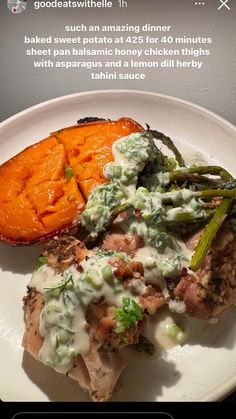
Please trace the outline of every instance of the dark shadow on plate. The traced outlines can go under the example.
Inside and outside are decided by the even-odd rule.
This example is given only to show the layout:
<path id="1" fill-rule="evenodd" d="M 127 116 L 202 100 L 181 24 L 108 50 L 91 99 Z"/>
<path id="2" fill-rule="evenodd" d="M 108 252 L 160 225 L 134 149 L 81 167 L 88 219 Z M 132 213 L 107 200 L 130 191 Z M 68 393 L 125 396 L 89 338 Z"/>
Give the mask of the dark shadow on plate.
<path id="1" fill-rule="evenodd" d="M 121 377 L 119 386 L 112 398 L 111 401 L 129 401 L 127 402 L 135 401 L 158 401 L 158 398 L 163 395 L 163 388 L 176 386 L 182 374 L 176 369 L 175 363 L 166 360 L 161 357 L 161 353 L 155 356 L 151 356 L 144 353 L 136 353 L 132 348 L 126 349 L 125 358 L 127 367 L 124 371 Z"/>
<path id="2" fill-rule="evenodd" d="M 31 381 L 47 396 L 50 401 L 90 401 L 88 395 L 82 391 L 76 382 L 69 378 L 57 372 L 40 362 L 35 359 L 25 351 L 24 352 L 22 362 L 22 366 L 25 372 Z"/>
<path id="3" fill-rule="evenodd" d="M 204 347 L 221 348 L 233 349 L 236 345 L 236 309 L 233 307 L 228 311 L 219 319 L 217 323 L 211 324 L 207 322 L 195 319 L 188 319 L 188 336 L 187 345 L 200 345 Z"/>
<path id="4" fill-rule="evenodd" d="M 160 353 L 154 356 L 150 356 L 143 353 L 136 353 L 131 347 L 123 351 L 126 367 L 112 396 L 111 401 L 157 401 L 163 394 L 163 388 L 176 386 L 182 374 L 176 368 L 175 363 L 165 360 Z M 32 357 L 28 353 L 24 352 L 22 366 L 30 380 L 47 396 L 50 401 L 90 401 L 88 394 L 83 392 L 75 381 L 56 372 L 52 369 L 37 361 Z M 220 319 L 218 323 L 212 324 L 194 319 L 188 319 L 188 326 L 189 330 L 187 344 L 190 345 L 200 345 L 204 347 L 209 347 L 218 348 L 223 347 L 231 350 L 235 345 L 236 317 L 236 309 L 231 309 L 227 314 Z"/>
<path id="5" fill-rule="evenodd" d="M 126 351 L 125 357 L 127 366 L 123 372 L 119 383 L 114 391 L 111 401 L 155 401 L 157 397 L 161 395 L 163 387 L 169 387 L 175 385 L 180 378 L 180 374 L 176 369 L 174 364 L 166 361 L 161 358 L 153 357 L 135 353 L 132 349 Z M 84 393 L 75 381 L 58 373 L 52 369 L 37 361 L 26 352 L 23 353 L 22 366 L 29 379 L 46 395 L 50 401 L 81 401 L 79 402 L 91 401 L 87 393 Z"/>
<path id="6" fill-rule="evenodd" d="M 23 274 L 32 273 L 36 267 L 39 256 L 42 250 L 42 245 L 31 246 L 17 247 L 13 247 L 0 243 L 0 266 L 3 271 L 8 271 L 10 272 Z"/>

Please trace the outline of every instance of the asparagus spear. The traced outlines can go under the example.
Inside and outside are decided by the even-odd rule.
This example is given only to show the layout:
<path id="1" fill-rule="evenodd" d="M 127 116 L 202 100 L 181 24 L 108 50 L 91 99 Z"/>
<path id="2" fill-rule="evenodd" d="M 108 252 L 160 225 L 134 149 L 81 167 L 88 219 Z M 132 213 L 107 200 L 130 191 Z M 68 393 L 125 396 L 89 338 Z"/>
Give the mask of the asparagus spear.
<path id="1" fill-rule="evenodd" d="M 224 183 L 219 183 L 217 180 L 206 178 L 204 179 L 208 179 L 210 182 L 208 185 L 207 183 L 203 185 L 203 184 L 196 182 L 196 184 L 200 190 L 206 189 L 210 187 L 216 189 L 225 189 L 229 190 L 234 189 L 236 188 L 236 179 L 234 179 L 231 181 Z M 212 180 L 213 180 L 214 183 L 211 183 Z M 192 175 L 195 176 L 197 175 Z"/>
<path id="2" fill-rule="evenodd" d="M 170 137 L 167 136 L 162 133 L 155 130 L 148 130 L 153 136 L 155 138 L 159 140 L 171 150 L 174 154 L 179 166 L 184 167 L 185 165 L 184 159 L 183 158 L 181 154 L 173 142 Z"/>
<path id="3" fill-rule="evenodd" d="M 166 224 L 171 225 L 179 224 L 196 223 L 203 222 L 212 217 L 215 212 L 215 210 L 208 210 L 204 212 L 206 213 L 200 216 L 196 216 L 198 215 L 194 212 L 182 212 L 177 214 L 173 217 L 170 219 L 167 218 L 163 220 Z"/>
<path id="4" fill-rule="evenodd" d="M 202 175 L 190 173 L 186 171 L 184 171 L 180 173 L 176 173 L 176 171 L 169 174 L 170 178 L 170 183 L 174 182 L 179 184 L 180 183 L 188 182 L 198 184 L 202 186 L 215 188 L 219 188 L 221 185 L 218 180 L 206 177 Z"/>
<path id="5" fill-rule="evenodd" d="M 235 198 L 236 196 L 236 188 L 230 190 L 224 189 L 208 189 L 196 192 L 193 192 L 193 196 L 195 196 L 201 198 L 212 198 L 216 197 L 231 198 Z"/>
<path id="6" fill-rule="evenodd" d="M 224 189 L 224 188 L 220 186 L 222 185 L 221 180 L 217 179 L 210 178 L 205 176 L 193 174 L 190 174 L 184 178 L 184 176 L 182 175 L 178 176 L 173 183 L 170 183 L 170 185 L 177 185 L 181 187 L 183 187 L 183 185 L 189 185 L 188 188 L 194 188 L 195 190 L 216 189 Z"/>
<path id="7" fill-rule="evenodd" d="M 236 179 L 234 179 L 230 181 L 221 185 L 220 184 L 220 189 L 230 189 L 228 190 L 236 188 Z"/>
<path id="8" fill-rule="evenodd" d="M 229 190 L 219 189 L 209 189 L 198 191 L 191 191 L 191 197 L 202 198 L 216 198 L 220 197 L 225 198 L 236 198 L 236 188 L 234 189 Z M 178 195 L 181 190 L 177 190 L 177 191 L 163 193 L 162 196 L 162 202 L 166 204 L 174 202 L 176 198 L 178 198 Z M 180 197 L 179 199 L 181 199 L 181 195 Z"/>
<path id="9" fill-rule="evenodd" d="M 233 200 L 229 199 L 224 199 L 220 205 L 215 212 L 213 217 L 210 222 L 205 229 L 203 234 L 198 244 L 190 263 L 190 269 L 195 272 L 198 270 L 202 262 L 206 256 L 211 247 L 212 242 L 221 226 L 227 215 L 227 211 L 228 211 Z"/>
<path id="10" fill-rule="evenodd" d="M 177 170 L 171 173 L 170 174 L 170 181 L 172 182 L 179 179 L 181 176 L 181 178 L 190 176 L 191 174 L 206 175 L 206 174 L 211 175 L 220 176 L 223 181 L 228 182 L 233 180 L 233 179 L 232 175 L 225 169 L 219 166 L 195 166 L 197 167 L 192 167 L 182 170 Z"/>

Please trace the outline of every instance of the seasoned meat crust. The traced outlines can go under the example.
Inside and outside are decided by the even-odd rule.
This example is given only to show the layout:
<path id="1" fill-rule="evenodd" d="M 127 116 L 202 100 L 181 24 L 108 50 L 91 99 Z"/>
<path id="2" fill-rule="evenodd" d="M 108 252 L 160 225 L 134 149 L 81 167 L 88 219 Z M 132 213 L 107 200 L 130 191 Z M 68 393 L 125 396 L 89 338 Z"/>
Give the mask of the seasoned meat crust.
<path id="1" fill-rule="evenodd" d="M 114 331 L 116 324 L 115 315 L 115 307 L 108 306 L 103 299 L 95 304 L 90 304 L 87 309 L 86 318 L 91 347 L 87 356 L 77 356 L 73 368 L 68 374 L 69 376 L 77 381 L 83 389 L 88 390 L 92 399 L 98 401 L 104 401 L 109 398 L 118 380 L 124 366 L 120 350 L 124 346 L 137 343 L 140 335 L 144 331 L 145 319 L 141 320 L 131 327 L 118 335 Z M 80 242 L 72 237 L 56 237 L 48 243 L 43 254 L 51 268 L 62 274 L 68 266 L 75 264 L 79 271 L 81 267 L 79 263 L 88 256 L 93 254 L 94 251 L 90 251 Z M 41 336 L 39 330 L 40 314 L 44 304 L 43 296 L 34 289 L 28 288 L 27 296 L 23 298 L 24 305 L 25 331 L 22 343 L 23 347 L 33 356 L 38 360 L 38 354 L 43 344 L 44 340 Z M 135 287 L 135 283 L 139 281 L 144 284 L 143 267 L 142 263 L 134 260 L 128 261 L 110 256 L 109 264 L 115 268 L 116 276 L 127 288 Z M 160 303 L 155 303 L 155 293 L 150 285 L 140 301 L 140 304 L 144 311 L 154 314 Z M 160 292 L 158 292 L 157 299 L 160 300 Z"/>
<path id="2" fill-rule="evenodd" d="M 67 236 L 61 237 L 56 236 L 46 244 L 45 249 L 43 255 L 46 259 L 48 264 L 57 272 L 62 272 L 66 269 L 73 264 L 78 265 L 85 257 L 90 255 L 91 253 L 85 246 L 82 242 L 71 236 Z"/>
<path id="3" fill-rule="evenodd" d="M 84 390 L 88 390 L 92 399 L 96 401 L 106 401 L 110 396 L 118 380 L 124 365 L 120 352 L 115 350 L 109 351 L 101 347 L 101 344 L 91 336 L 91 348 L 89 354 L 86 356 L 77 356 L 73 368 L 68 374 L 71 378 L 75 379 Z M 27 296 L 23 298 L 24 306 L 25 332 L 23 337 L 22 344 L 24 349 L 37 359 L 39 351 L 42 346 L 44 341 L 39 332 L 39 323 L 40 315 L 44 302 L 42 296 L 34 289 L 28 288 Z"/>
<path id="4" fill-rule="evenodd" d="M 39 316 L 44 304 L 43 296 L 34 289 L 28 287 L 27 291 L 27 295 L 23 299 L 24 307 L 24 311 L 25 331 L 22 342 L 22 347 L 33 356 L 37 355 L 43 343 L 43 339 L 39 332 Z"/>
<path id="5" fill-rule="evenodd" d="M 120 334 L 113 332 L 116 326 L 115 307 L 108 305 L 103 298 L 97 302 L 89 305 L 86 314 L 86 319 L 91 346 L 90 351 L 86 356 L 77 355 L 73 367 L 67 374 L 77 381 L 81 388 L 89 392 L 92 399 L 96 401 L 105 401 L 109 399 L 124 367 L 121 351 L 123 346 L 136 344 L 144 331 L 146 315 L 153 316 L 159 308 L 168 303 L 158 286 L 146 282 L 142 263 L 132 259 L 127 261 L 111 256 L 108 263 L 115 269 L 116 276 L 125 288 L 135 290 L 137 280 L 145 290 L 139 298 L 139 303 L 144 314 L 144 318 Z M 214 320 L 224 313 L 227 308 L 236 303 L 236 243 L 235 236 L 226 225 L 218 233 L 211 250 L 198 271 L 194 273 L 184 268 L 177 280 L 167 282 L 171 297 L 184 302 L 186 306 L 186 312 L 191 316 L 205 320 Z M 73 237 L 66 236 L 61 238 L 56 237 L 48 243 L 43 254 L 52 268 L 59 273 L 63 273 L 65 269 L 74 264 L 78 270 L 82 269 L 80 263 L 88 256 L 92 256 L 95 250 L 88 250 L 85 245 Z M 24 304 L 25 331 L 22 343 L 24 349 L 37 359 L 39 351 L 44 341 L 39 332 L 39 317 L 44 304 L 43 296 L 34 289 L 28 288 L 27 296 L 23 298 Z M 128 238 L 115 233 L 105 237 L 104 243 L 114 251 L 126 251 L 131 255 L 143 244 L 136 238 Z M 186 243 L 189 248 L 194 250 L 203 231 L 199 231 L 196 235 L 192 236 Z"/>
<path id="6" fill-rule="evenodd" d="M 212 320 L 216 319 L 232 305 L 236 303 L 236 244 L 235 235 L 231 232 L 226 224 L 219 232 L 213 243 L 211 251 L 202 264 L 200 268 L 195 274 L 191 274 L 187 271 L 182 273 L 180 280 L 175 289 L 175 296 L 184 301 L 189 315 L 200 319 Z M 200 232 L 193 236 L 188 243 L 190 248 L 195 248 L 202 233 Z"/>
<path id="7" fill-rule="evenodd" d="M 116 232 L 117 233 L 107 234 L 105 237 L 102 244 L 103 248 L 109 250 L 120 252 L 125 252 L 130 255 L 133 256 L 137 250 L 138 248 L 143 247 L 144 243 L 141 237 L 137 235 L 131 236 L 133 235 L 124 234 Z"/>

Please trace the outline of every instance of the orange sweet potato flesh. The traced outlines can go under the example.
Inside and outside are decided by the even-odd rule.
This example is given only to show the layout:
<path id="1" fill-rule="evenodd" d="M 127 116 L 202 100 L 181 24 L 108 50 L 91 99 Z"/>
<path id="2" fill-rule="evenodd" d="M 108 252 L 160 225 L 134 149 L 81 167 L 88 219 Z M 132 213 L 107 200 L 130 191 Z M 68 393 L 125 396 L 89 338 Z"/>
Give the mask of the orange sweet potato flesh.
<path id="1" fill-rule="evenodd" d="M 128 118 L 122 118 L 117 121 L 99 121 L 80 124 L 76 126 L 63 129 L 34 145 L 27 148 L 5 163 L 0 166 L 0 241 L 14 245 L 25 245 L 45 241 L 54 235 L 70 231 L 78 225 L 80 215 L 83 210 L 90 192 L 93 187 L 106 181 L 102 172 L 104 164 L 113 160 L 112 145 L 116 140 L 133 132 L 139 132 L 145 130 L 139 124 Z M 65 169 L 69 165 L 73 170 L 73 177 L 65 177 Z"/>
<path id="2" fill-rule="evenodd" d="M 103 166 L 107 163 L 113 160 L 112 147 L 114 141 L 133 132 L 139 132 L 144 131 L 143 127 L 133 120 L 126 118 L 122 118 L 117 121 L 103 121 L 87 124 L 81 124 L 77 126 L 60 130 L 54 134 L 60 143 L 64 145 L 70 167 L 72 167 L 76 177 L 79 186 L 85 198 L 88 198 L 92 188 L 98 184 L 104 183 L 105 179 L 103 175 Z"/>

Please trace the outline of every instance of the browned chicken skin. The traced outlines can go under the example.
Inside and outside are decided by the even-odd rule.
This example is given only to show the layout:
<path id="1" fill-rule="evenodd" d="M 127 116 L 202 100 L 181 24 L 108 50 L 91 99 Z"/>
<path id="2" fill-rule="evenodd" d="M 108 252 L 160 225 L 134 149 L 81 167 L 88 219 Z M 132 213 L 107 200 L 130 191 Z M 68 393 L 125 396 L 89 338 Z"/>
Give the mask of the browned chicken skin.
<path id="1" fill-rule="evenodd" d="M 104 348 L 102 348 L 100 342 L 95 339 L 91 335 L 91 348 L 89 354 L 83 357 L 79 355 L 75 360 L 74 366 L 68 374 L 71 378 L 75 379 L 82 388 L 83 389 L 89 391 L 91 398 L 96 401 L 106 401 L 110 396 L 118 380 L 124 365 L 121 355 L 119 351 L 108 351 Z M 39 330 L 39 321 L 40 315 L 44 302 L 41 294 L 37 292 L 33 289 L 29 289 L 26 297 L 24 297 L 25 331 L 22 342 L 22 347 L 34 357 L 37 358 L 40 350 L 43 344 L 43 339 L 40 335 Z"/>
<path id="2" fill-rule="evenodd" d="M 125 234 L 117 232 L 115 233 L 107 234 L 104 239 L 102 245 L 104 249 L 120 252 L 125 252 L 133 257 L 138 248 L 139 248 L 143 247 L 144 243 L 141 237 L 137 235 L 132 236 L 132 235 Z"/>
<path id="3" fill-rule="evenodd" d="M 99 302 L 89 305 L 86 316 L 91 345 L 90 353 L 86 356 L 77 356 L 73 367 L 68 374 L 71 378 L 75 379 L 83 389 L 89 391 L 91 398 L 96 401 L 105 401 L 109 399 L 124 367 L 120 350 L 123 346 L 137 343 L 144 330 L 145 324 L 145 317 L 127 330 L 119 335 L 114 332 L 116 325 L 115 314 L 115 307 L 108 306 L 102 298 Z M 184 268 L 178 279 L 172 282 L 167 279 L 172 298 L 184 301 L 188 315 L 205 320 L 213 320 L 218 318 L 227 308 L 236 303 L 236 242 L 234 234 L 230 232 L 226 225 L 218 234 L 213 244 L 211 251 L 196 274 Z M 143 264 L 135 260 L 127 261 L 111 256 L 108 263 L 115 268 L 116 276 L 128 290 L 134 288 L 135 281 L 141 281 L 146 287 L 146 292 L 138 298 L 144 314 L 153 316 L 159 308 L 168 303 L 158 286 L 145 282 Z M 55 237 L 46 247 L 44 254 L 49 265 L 57 272 L 62 272 L 69 266 L 74 264 L 78 270 L 82 269 L 80 262 L 85 258 L 93 254 L 94 250 L 88 250 L 85 245 L 73 237 Z M 36 359 L 43 342 L 39 332 L 39 317 L 44 303 L 42 295 L 38 293 L 33 289 L 29 289 L 28 294 L 24 299 L 25 325 L 25 332 L 22 343 L 23 347 Z M 138 249 L 144 245 L 138 236 L 129 236 L 115 232 L 105 236 L 102 243 L 105 249 L 118 252 L 123 251 L 133 256 Z M 202 233 L 200 230 L 196 235 L 192 236 L 186 243 L 190 249 L 194 250 Z"/>
<path id="4" fill-rule="evenodd" d="M 205 259 L 197 272 L 194 275 L 186 271 L 182 273 L 180 280 L 175 289 L 175 296 L 179 298 L 185 302 L 187 313 L 191 316 L 201 319 L 210 320 L 216 319 L 232 305 L 236 303 L 236 242 L 234 234 L 228 228 L 226 224 L 219 232 L 212 246 L 211 252 Z M 186 243 L 191 249 L 195 248 L 201 235 L 200 231 Z"/>
<path id="5" fill-rule="evenodd" d="M 44 301 L 42 295 L 35 290 L 28 287 L 28 294 L 23 298 L 24 306 L 24 311 L 25 331 L 22 342 L 22 345 L 26 351 L 30 353 L 32 356 L 36 357 L 43 343 L 43 339 L 39 332 L 39 321 L 40 313 L 44 305 Z"/>
<path id="6" fill-rule="evenodd" d="M 117 335 L 114 331 L 116 324 L 114 315 L 115 307 L 109 307 L 102 299 L 98 303 L 89 305 L 86 315 L 91 346 L 90 351 L 87 356 L 77 356 L 75 360 L 74 366 L 68 375 L 77 381 L 84 390 L 88 390 L 92 399 L 96 401 L 105 401 L 110 397 L 114 387 L 118 380 L 124 366 L 120 350 L 123 346 L 131 344 L 137 343 L 140 335 L 144 329 L 145 320 L 139 321 L 123 333 Z M 55 237 L 47 246 L 43 254 L 46 258 L 49 265 L 57 272 L 63 272 L 66 268 L 72 264 L 76 265 L 78 270 L 80 270 L 80 262 L 86 257 L 94 252 L 86 249 L 84 245 L 73 237 L 67 237 L 61 238 Z M 34 289 L 28 288 L 28 294 L 24 299 L 25 327 L 25 331 L 22 343 L 23 347 L 36 359 L 44 341 L 39 332 L 39 321 L 40 315 L 44 302 L 42 295 Z M 132 281 L 139 280 L 144 281 L 142 263 L 136 261 L 126 262 L 122 260 L 111 257 L 109 263 L 116 268 L 116 275 L 119 280 L 124 282 L 125 286 L 132 287 Z M 141 303 L 144 311 L 148 306 L 148 302 L 146 305 L 144 296 Z"/>

